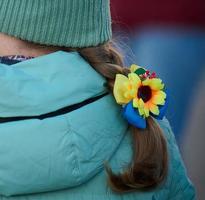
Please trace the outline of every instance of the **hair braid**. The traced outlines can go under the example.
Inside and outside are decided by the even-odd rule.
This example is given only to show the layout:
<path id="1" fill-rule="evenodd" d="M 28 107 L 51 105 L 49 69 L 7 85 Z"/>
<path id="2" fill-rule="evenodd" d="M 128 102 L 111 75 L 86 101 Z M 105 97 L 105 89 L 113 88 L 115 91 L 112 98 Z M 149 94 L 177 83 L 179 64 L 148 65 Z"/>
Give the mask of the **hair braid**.
<path id="1" fill-rule="evenodd" d="M 152 117 L 147 117 L 147 128 L 142 130 L 131 126 L 133 142 L 133 157 L 132 161 L 128 167 L 127 170 L 120 174 L 114 174 L 110 168 L 106 165 L 106 169 L 109 175 L 109 183 L 112 189 L 118 192 L 126 192 L 130 191 L 137 190 L 147 189 L 155 187 L 163 181 L 167 174 L 168 166 L 168 159 L 166 142 L 162 130 Z M 113 49 L 112 43 L 108 42 L 107 44 L 101 45 L 97 47 L 92 47 L 88 48 L 78 49 L 78 51 L 85 60 L 87 60 L 93 68 L 107 79 L 109 88 L 112 93 L 113 87 L 116 74 L 120 73 L 126 75 L 130 72 L 129 68 L 123 67 L 122 57 L 114 47 Z"/>

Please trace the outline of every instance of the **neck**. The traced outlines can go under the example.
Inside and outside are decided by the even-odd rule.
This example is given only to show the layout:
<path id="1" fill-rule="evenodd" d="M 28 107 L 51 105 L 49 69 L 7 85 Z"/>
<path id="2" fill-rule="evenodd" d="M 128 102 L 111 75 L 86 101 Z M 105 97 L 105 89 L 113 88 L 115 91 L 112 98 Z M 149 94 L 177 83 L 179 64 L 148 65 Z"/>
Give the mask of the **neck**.
<path id="1" fill-rule="evenodd" d="M 6 35 L 2 33 L 0 33 L 0 56 L 15 55 L 20 55 L 36 57 L 54 52 L 61 49 L 59 48 L 61 47 L 48 46 L 40 45 L 25 41 L 21 40 L 17 38 Z"/>

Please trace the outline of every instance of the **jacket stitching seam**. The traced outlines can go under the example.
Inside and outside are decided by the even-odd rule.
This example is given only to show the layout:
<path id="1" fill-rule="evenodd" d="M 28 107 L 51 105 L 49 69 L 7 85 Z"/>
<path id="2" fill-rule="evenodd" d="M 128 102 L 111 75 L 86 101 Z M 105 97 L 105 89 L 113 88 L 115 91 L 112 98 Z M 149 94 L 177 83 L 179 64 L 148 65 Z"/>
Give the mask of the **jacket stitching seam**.
<path id="1" fill-rule="evenodd" d="M 71 132 L 73 140 L 73 141 L 71 145 L 71 146 L 73 150 L 72 153 L 73 151 L 73 156 L 74 160 L 73 161 L 74 165 L 73 169 L 73 173 L 76 177 L 78 183 L 80 183 L 80 176 L 79 178 L 80 171 L 79 162 L 77 156 L 76 150 L 76 146 L 74 140 L 75 142 L 75 135 L 73 135 L 77 132 L 76 131 L 72 129 L 70 123 L 69 124 L 69 119 L 66 117 L 65 117 L 68 127 Z"/>

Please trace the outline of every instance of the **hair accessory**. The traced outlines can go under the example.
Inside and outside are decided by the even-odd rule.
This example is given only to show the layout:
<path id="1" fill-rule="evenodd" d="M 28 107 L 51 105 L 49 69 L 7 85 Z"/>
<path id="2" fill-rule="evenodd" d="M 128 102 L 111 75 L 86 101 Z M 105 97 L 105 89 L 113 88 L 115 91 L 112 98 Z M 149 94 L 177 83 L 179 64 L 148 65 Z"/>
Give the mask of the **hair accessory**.
<path id="1" fill-rule="evenodd" d="M 117 74 L 114 85 L 114 96 L 117 103 L 123 106 L 123 115 L 127 120 L 131 124 L 136 127 L 142 129 L 146 128 L 146 118 L 151 115 L 157 119 L 162 119 L 164 116 L 167 109 L 168 99 L 166 92 L 165 87 L 160 78 L 158 78 L 155 72 L 152 73 L 144 68 L 133 64 L 130 68 L 130 73 L 126 76 L 121 74 Z"/>

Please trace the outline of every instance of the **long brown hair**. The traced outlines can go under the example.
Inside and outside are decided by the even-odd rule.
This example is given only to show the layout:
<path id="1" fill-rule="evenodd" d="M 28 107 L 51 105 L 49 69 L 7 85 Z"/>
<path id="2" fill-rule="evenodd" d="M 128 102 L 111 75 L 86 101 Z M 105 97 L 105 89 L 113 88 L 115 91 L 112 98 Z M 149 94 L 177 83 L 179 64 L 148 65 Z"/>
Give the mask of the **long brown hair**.
<path id="1" fill-rule="evenodd" d="M 152 117 L 147 117 L 147 125 L 146 129 L 139 129 L 135 127 L 131 126 L 130 127 L 133 140 L 133 157 L 132 161 L 124 172 L 119 174 L 114 174 L 110 168 L 111 167 L 106 166 L 106 170 L 109 176 L 108 182 L 111 187 L 114 191 L 121 192 L 127 192 L 135 190 L 141 190 L 150 189 L 157 186 L 163 181 L 167 174 L 168 162 L 167 149 L 166 142 L 161 129 Z M 113 91 L 113 85 L 115 78 L 116 74 L 120 73 L 126 75 L 131 71 L 123 65 L 123 61 L 122 56 L 113 46 L 112 41 L 107 43 L 96 47 L 93 47 L 78 49 L 77 50 L 84 59 L 87 60 L 94 69 L 107 79 L 108 86 L 111 92 Z"/>

